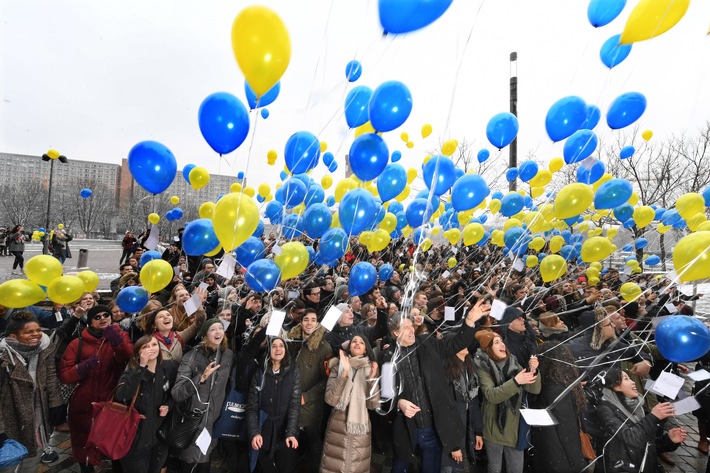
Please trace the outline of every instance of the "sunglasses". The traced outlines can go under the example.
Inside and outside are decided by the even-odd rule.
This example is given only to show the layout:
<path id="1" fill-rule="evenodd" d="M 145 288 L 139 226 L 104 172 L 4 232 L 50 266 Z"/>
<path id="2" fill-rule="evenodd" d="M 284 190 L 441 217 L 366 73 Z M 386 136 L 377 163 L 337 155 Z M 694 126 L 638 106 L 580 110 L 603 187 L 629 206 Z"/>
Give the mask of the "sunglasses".
<path id="1" fill-rule="evenodd" d="M 93 318 L 93 320 L 99 320 L 105 318 L 109 318 L 110 316 L 110 314 L 105 312 L 95 315 Z"/>

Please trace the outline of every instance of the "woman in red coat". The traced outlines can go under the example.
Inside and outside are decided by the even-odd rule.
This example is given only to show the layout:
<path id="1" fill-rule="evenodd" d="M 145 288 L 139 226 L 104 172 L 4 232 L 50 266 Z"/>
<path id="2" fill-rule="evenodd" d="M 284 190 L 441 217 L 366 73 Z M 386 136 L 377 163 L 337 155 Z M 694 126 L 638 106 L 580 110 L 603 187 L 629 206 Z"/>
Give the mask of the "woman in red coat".
<path id="1" fill-rule="evenodd" d="M 108 307 L 100 305 L 91 308 L 88 312 L 88 327 L 84 329 L 79 338 L 72 341 L 64 353 L 60 364 L 59 377 L 60 381 L 66 384 L 80 383 L 73 393 L 69 403 L 69 424 L 71 436 L 73 457 L 80 465 L 82 472 L 94 472 L 94 466 L 100 463 L 102 456 L 97 450 L 85 447 L 92 423 L 92 402 L 106 401 L 116 386 L 119 378 L 132 354 L 132 345 L 126 332 L 122 331 L 118 325 L 111 322 L 111 313 Z"/>

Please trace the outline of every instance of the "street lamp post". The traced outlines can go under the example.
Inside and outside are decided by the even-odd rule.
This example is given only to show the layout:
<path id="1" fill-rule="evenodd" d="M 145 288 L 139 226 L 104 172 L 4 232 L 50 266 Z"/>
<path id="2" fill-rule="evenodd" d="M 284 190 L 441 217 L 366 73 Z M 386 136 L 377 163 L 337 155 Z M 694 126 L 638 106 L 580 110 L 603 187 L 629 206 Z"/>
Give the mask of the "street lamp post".
<path id="1" fill-rule="evenodd" d="M 50 222 L 50 218 L 51 202 L 53 178 L 54 163 L 55 159 L 50 158 L 49 154 L 45 154 L 41 157 L 43 161 L 50 161 L 50 171 L 48 187 L 48 194 L 46 215 L 45 230 L 45 234 L 43 242 L 43 254 L 49 254 L 49 244 Z M 61 154 L 57 159 L 62 163 L 67 163 L 68 161 L 66 157 Z"/>

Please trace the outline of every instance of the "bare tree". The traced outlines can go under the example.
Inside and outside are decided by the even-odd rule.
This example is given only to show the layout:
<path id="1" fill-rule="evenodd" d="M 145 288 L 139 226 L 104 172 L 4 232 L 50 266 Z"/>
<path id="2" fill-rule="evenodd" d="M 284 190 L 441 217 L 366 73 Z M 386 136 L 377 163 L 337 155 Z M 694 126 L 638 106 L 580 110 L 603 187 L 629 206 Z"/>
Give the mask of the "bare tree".
<path id="1" fill-rule="evenodd" d="M 0 200 L 0 207 L 3 211 L 3 222 L 8 222 L 14 225 L 21 224 L 29 228 L 37 228 L 44 225 L 44 219 L 46 211 L 47 195 L 47 190 L 40 181 L 36 180 L 25 179 L 0 188 L 3 197 Z"/>

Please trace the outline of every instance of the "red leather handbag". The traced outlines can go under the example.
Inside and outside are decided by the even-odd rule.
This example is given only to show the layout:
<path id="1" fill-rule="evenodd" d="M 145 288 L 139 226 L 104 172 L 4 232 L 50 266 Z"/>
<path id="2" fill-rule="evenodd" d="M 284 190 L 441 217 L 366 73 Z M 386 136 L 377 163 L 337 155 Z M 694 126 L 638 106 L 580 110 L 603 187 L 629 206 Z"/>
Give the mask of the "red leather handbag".
<path id="1" fill-rule="evenodd" d="M 95 448 L 104 455 L 113 460 L 117 460 L 126 456 L 130 450 L 135 437 L 140 420 L 145 418 L 134 407 L 140 388 L 140 384 L 130 404 L 126 406 L 114 401 L 115 388 L 108 402 L 92 402 L 93 410 L 92 424 L 86 446 L 90 448 Z"/>

